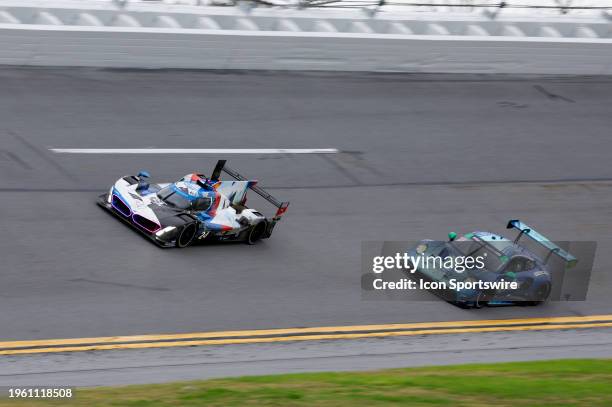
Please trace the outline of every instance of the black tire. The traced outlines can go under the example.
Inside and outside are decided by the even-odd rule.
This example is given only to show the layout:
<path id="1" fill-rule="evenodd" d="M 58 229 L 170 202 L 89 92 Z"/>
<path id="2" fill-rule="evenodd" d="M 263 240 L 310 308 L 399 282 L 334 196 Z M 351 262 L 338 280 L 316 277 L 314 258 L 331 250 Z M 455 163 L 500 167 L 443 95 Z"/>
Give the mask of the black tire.
<path id="1" fill-rule="evenodd" d="M 247 244 L 252 245 L 254 244 L 262 238 L 266 230 L 267 224 L 265 221 L 263 221 L 256 224 L 249 230 L 246 241 Z"/>
<path id="2" fill-rule="evenodd" d="M 469 303 L 467 303 L 464 301 L 449 301 L 449 303 L 458 307 L 462 309 L 467 309 L 471 308 Z"/>
<path id="3" fill-rule="evenodd" d="M 525 302 L 525 305 L 532 306 L 540 305 L 541 304 L 546 301 L 546 300 L 550 294 L 551 289 L 551 285 L 548 283 L 544 283 L 538 287 L 534 296 L 534 299 Z"/>
<path id="4" fill-rule="evenodd" d="M 180 248 L 184 248 L 190 245 L 193 241 L 197 232 L 197 225 L 194 223 L 189 223 L 184 226 L 180 232 L 176 240 L 176 246 Z"/>

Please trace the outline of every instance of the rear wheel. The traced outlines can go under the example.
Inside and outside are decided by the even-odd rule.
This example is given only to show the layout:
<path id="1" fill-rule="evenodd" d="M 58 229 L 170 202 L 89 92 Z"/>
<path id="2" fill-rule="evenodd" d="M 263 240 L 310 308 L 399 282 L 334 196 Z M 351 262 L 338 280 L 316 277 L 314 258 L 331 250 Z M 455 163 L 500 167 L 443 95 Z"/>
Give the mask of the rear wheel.
<path id="1" fill-rule="evenodd" d="M 538 305 L 542 303 L 547 299 L 550 294 L 551 288 L 550 284 L 546 283 L 544 283 L 539 286 L 536 290 L 533 297 L 533 300 L 529 301 L 526 301 L 525 304 L 530 306 L 534 306 Z"/>
<path id="2" fill-rule="evenodd" d="M 183 248 L 189 246 L 193 241 L 197 232 L 197 228 L 195 223 L 190 223 L 185 225 L 179 234 L 176 241 L 176 247 Z"/>
<path id="3" fill-rule="evenodd" d="M 266 228 L 266 223 L 267 222 L 263 221 L 258 223 L 251 228 L 247 237 L 246 243 L 250 245 L 254 244 L 262 238 L 265 232 Z"/>

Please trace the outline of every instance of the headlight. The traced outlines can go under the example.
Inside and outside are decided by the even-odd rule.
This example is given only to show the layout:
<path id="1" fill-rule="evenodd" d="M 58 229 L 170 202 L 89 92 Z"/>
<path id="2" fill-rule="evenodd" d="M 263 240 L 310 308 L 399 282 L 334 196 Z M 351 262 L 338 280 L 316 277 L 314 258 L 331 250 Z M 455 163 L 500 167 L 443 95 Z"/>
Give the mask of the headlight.
<path id="1" fill-rule="evenodd" d="M 168 226 L 160 230 L 155 233 L 156 237 L 164 237 L 164 235 L 167 235 L 177 230 L 175 226 Z"/>
<path id="2" fill-rule="evenodd" d="M 428 247 L 427 244 L 422 244 L 424 243 L 417 245 L 416 250 L 417 254 L 422 254 L 426 252 Z"/>

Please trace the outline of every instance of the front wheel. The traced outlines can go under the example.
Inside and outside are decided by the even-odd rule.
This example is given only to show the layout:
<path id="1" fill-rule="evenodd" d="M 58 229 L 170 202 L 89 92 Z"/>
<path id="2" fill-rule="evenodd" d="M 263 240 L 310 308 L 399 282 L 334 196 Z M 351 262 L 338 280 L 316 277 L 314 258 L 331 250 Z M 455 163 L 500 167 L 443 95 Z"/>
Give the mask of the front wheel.
<path id="1" fill-rule="evenodd" d="M 176 247 L 183 248 L 189 246 L 193 241 L 195 237 L 197 231 L 197 227 L 195 223 L 190 223 L 185 225 L 177 238 L 176 243 Z"/>
<path id="2" fill-rule="evenodd" d="M 470 303 L 468 303 L 464 301 L 449 301 L 449 303 L 463 309 L 467 309 L 471 308 Z"/>

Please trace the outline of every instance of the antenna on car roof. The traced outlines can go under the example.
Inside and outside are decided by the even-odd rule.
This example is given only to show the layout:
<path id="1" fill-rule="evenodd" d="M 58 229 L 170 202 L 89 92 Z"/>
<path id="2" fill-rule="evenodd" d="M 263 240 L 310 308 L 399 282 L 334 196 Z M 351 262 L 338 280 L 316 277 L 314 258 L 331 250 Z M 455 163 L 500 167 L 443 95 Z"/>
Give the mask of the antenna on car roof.
<path id="1" fill-rule="evenodd" d="M 225 166 L 226 160 L 218 160 L 218 161 L 214 169 L 210 179 L 212 181 L 218 181 L 221 175 L 221 172 Z"/>

